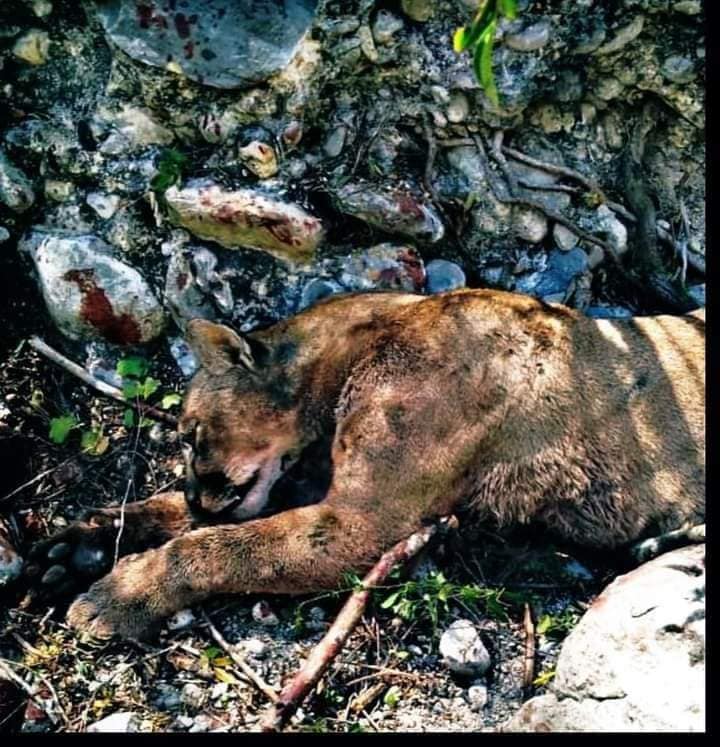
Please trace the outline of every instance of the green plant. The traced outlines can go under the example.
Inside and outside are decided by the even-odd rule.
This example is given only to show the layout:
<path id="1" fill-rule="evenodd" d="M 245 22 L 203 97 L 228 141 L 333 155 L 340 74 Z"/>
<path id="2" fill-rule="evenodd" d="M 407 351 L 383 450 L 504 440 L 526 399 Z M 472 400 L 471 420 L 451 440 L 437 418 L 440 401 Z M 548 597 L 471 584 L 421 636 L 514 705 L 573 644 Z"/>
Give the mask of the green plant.
<path id="1" fill-rule="evenodd" d="M 525 599 L 522 595 L 504 590 L 484 587 L 474 584 L 457 584 L 447 580 L 442 572 L 435 571 L 418 581 L 408 581 L 399 585 L 381 602 L 381 608 L 390 610 L 399 617 L 407 621 L 426 620 L 430 622 L 435 633 L 439 623 L 450 611 L 450 603 L 469 608 L 480 608 L 483 613 L 496 619 L 507 620 L 507 607 L 521 603 Z"/>
<path id="2" fill-rule="evenodd" d="M 67 439 L 71 431 L 80 425 L 80 421 L 70 412 L 50 420 L 49 437 L 52 442 L 58 444 L 63 444 Z"/>
<path id="3" fill-rule="evenodd" d="M 539 674 L 533 681 L 533 685 L 538 686 L 545 686 L 555 677 L 556 673 L 556 669 L 549 669 Z"/>
<path id="4" fill-rule="evenodd" d="M 573 607 L 569 606 L 561 612 L 557 614 L 545 614 L 540 617 L 536 626 L 536 631 L 537 635 L 546 637 L 552 640 L 559 641 L 563 640 L 576 625 L 580 617 L 581 613 Z"/>
<path id="5" fill-rule="evenodd" d="M 115 369 L 122 379 L 122 389 L 125 400 L 149 404 L 155 394 L 160 392 L 161 382 L 148 375 L 149 367 L 148 361 L 138 356 L 132 356 L 121 359 Z M 152 420 L 142 417 L 138 423 L 134 409 L 128 408 L 124 411 L 123 424 L 129 428 L 138 425 L 142 427 L 152 424 Z M 167 409 L 181 403 L 182 399 L 180 395 L 174 392 L 163 393 L 160 405 L 162 409 Z"/>
<path id="6" fill-rule="evenodd" d="M 161 153 L 156 164 L 156 173 L 152 178 L 150 182 L 150 186 L 152 190 L 162 195 L 166 190 L 181 180 L 183 168 L 188 164 L 188 158 L 177 150 L 172 148 L 167 148 Z"/>
<path id="7" fill-rule="evenodd" d="M 493 53 L 494 41 L 499 15 L 512 20 L 517 17 L 517 0 L 481 0 L 479 7 L 473 20 L 469 25 L 458 28 L 455 32 L 453 38 L 453 47 L 456 53 L 470 52 L 473 56 L 473 69 L 478 80 L 490 101 L 497 106 L 500 102 L 493 72 Z"/>

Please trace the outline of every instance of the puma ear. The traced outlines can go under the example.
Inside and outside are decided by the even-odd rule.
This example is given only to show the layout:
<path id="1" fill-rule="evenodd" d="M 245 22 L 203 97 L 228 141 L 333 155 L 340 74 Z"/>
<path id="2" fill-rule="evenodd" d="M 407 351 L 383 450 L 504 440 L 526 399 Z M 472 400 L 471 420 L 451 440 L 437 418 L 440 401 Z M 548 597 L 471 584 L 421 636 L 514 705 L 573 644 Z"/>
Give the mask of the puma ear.
<path id="1" fill-rule="evenodd" d="M 211 322 L 204 319 L 193 319 L 188 323 L 186 338 L 200 366 L 215 374 L 220 374 L 236 366 L 240 366 L 250 371 L 256 371 L 266 358 L 266 350 L 263 344 L 240 335 L 227 326 Z"/>

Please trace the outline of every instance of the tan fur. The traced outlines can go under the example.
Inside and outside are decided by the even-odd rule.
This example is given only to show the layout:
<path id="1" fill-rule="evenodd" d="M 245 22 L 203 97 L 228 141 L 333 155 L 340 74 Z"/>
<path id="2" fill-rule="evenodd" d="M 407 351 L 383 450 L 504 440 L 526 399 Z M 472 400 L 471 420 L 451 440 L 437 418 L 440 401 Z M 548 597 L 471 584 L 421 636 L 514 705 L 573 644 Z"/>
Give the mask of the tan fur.
<path id="1" fill-rule="evenodd" d="M 194 529 L 153 550 L 126 559 L 77 600 L 68 613 L 71 624 L 102 634 L 138 635 L 175 610 L 219 592 L 299 593 L 335 587 L 345 570 L 363 571 L 388 547 L 433 518 L 467 507 L 481 520 L 503 525 L 536 521 L 558 536 L 590 547 L 613 548 L 650 534 L 704 521 L 704 319 L 697 315 L 595 321 L 559 305 L 548 305 L 525 296 L 487 290 L 467 290 L 427 297 L 393 293 L 352 295 L 323 302 L 293 318 L 244 339 L 219 326 L 196 321 L 189 337 L 203 365 L 188 389 L 181 425 L 195 484 L 195 511 L 176 524 L 178 534 L 201 515 L 229 508 L 236 520 L 261 511 L 280 467 L 322 436 L 332 437 L 332 481 L 323 502 L 240 523 Z M 250 510 L 222 489 L 226 480 L 247 493 Z M 177 493 L 152 500 L 180 505 Z"/>

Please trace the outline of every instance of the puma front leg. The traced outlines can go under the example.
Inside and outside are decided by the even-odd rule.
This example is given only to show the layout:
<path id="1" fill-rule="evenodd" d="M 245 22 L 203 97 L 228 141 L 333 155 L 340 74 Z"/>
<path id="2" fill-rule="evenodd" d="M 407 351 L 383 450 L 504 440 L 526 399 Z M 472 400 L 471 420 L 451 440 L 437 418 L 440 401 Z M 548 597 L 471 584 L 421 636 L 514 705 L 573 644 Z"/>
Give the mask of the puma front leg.
<path id="1" fill-rule="evenodd" d="M 99 637 L 108 637 L 114 634 L 131 638 L 143 637 L 174 612 L 217 594 L 228 593 L 298 594 L 336 588 L 347 571 L 362 572 L 370 568 L 383 552 L 405 534 L 402 526 L 391 532 L 379 517 L 345 507 L 325 503 L 292 510 L 267 518 L 236 525 L 224 525 L 194 530 L 156 549 L 123 558 L 113 571 L 95 583 L 73 603 L 68 612 L 68 624 Z"/>

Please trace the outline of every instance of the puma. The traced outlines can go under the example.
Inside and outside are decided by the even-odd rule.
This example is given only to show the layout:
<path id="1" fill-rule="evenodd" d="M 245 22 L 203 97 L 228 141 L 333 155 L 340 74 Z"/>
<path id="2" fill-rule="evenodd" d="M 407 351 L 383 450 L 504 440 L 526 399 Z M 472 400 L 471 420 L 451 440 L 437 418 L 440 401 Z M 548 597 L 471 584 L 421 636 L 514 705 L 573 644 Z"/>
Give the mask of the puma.
<path id="1" fill-rule="evenodd" d="M 200 364 L 186 394 L 179 428 L 187 461 L 187 489 L 127 505 L 120 523 L 120 508 L 101 509 L 34 547 L 27 571 L 37 586 L 64 592 L 98 578 L 68 609 L 69 624 L 98 636 L 143 637 L 173 612 L 218 593 L 305 593 L 337 587 L 345 571 L 365 571 L 392 545 L 435 518 L 461 510 L 497 527 L 532 521 L 558 537 L 593 548 L 616 548 L 649 536 L 704 522 L 704 310 L 682 317 L 659 316 L 624 320 L 592 320 L 573 310 L 521 295 L 489 290 L 464 290 L 429 297 L 389 292 L 334 297 L 272 327 L 243 336 L 204 319 L 191 321 L 187 336 Z M 288 473 L 301 468 L 325 481 L 318 494 L 277 502 L 273 495 Z M 111 568 L 116 551 L 123 557 Z"/>

